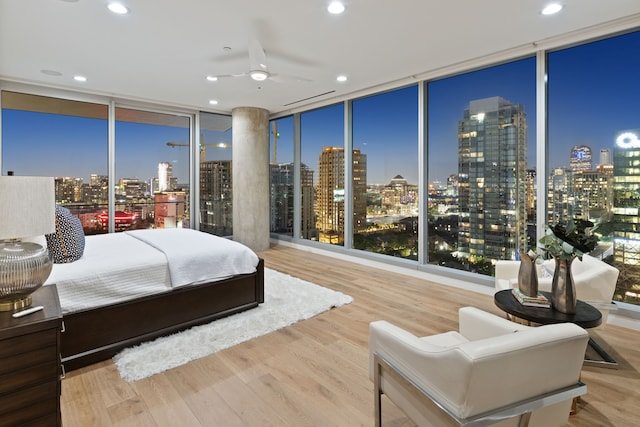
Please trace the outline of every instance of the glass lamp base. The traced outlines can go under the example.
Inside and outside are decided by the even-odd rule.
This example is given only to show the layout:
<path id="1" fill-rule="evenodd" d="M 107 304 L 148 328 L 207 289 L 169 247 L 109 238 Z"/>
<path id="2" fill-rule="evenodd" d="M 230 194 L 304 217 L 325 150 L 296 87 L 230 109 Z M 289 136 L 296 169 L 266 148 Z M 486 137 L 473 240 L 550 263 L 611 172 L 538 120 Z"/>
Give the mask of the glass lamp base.
<path id="1" fill-rule="evenodd" d="M 21 309 L 31 305 L 31 294 L 39 288 L 47 279 L 51 271 L 53 264 L 51 256 L 46 248 L 31 242 L 13 241 L 0 241 L 0 311 L 8 311 Z"/>

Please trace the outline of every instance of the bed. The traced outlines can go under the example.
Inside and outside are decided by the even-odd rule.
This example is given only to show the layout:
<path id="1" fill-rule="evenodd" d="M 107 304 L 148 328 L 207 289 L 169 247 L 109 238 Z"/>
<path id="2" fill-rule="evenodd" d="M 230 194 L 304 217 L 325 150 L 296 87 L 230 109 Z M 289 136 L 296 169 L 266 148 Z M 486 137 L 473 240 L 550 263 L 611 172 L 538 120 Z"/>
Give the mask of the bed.
<path id="1" fill-rule="evenodd" d="M 45 285 L 56 283 L 63 314 L 63 332 L 61 336 L 61 357 L 67 372 L 111 357 L 124 348 L 200 324 L 256 307 L 264 301 L 264 263 L 252 250 L 236 242 L 190 229 L 164 229 L 160 230 L 139 230 L 91 236 L 86 236 L 81 257 L 73 262 L 55 264 Z"/>

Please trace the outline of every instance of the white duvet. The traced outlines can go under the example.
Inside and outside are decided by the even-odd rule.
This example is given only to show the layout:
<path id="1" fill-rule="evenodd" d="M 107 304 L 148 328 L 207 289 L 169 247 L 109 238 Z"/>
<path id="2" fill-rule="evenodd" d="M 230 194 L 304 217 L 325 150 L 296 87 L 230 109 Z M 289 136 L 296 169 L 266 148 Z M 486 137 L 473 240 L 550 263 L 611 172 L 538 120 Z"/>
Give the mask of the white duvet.
<path id="1" fill-rule="evenodd" d="M 55 264 L 46 284 L 56 283 L 63 314 L 121 302 L 135 298 L 168 291 L 176 287 L 224 279 L 237 274 L 248 274 L 254 272 L 258 263 L 258 256 L 247 247 L 236 242 L 190 229 L 154 229 L 86 236 L 83 256 L 77 261 L 67 264 Z"/>

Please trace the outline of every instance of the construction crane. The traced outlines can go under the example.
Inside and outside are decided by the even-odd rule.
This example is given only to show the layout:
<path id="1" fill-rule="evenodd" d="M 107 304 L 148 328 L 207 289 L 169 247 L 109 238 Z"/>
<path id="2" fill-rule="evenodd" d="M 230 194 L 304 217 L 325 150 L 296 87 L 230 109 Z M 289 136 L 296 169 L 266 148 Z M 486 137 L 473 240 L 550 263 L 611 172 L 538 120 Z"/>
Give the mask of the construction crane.
<path id="1" fill-rule="evenodd" d="M 276 164 L 277 162 L 277 142 L 280 135 L 278 131 L 278 125 L 276 121 L 272 121 L 272 132 L 274 140 L 272 158 L 271 164 Z"/>
<path id="2" fill-rule="evenodd" d="M 219 142 L 221 143 L 200 143 L 200 162 L 205 162 L 205 153 L 206 147 L 228 148 L 232 146 L 230 143 Z M 166 145 L 170 147 L 180 147 L 184 146 L 188 147 L 190 143 L 168 141 Z"/>

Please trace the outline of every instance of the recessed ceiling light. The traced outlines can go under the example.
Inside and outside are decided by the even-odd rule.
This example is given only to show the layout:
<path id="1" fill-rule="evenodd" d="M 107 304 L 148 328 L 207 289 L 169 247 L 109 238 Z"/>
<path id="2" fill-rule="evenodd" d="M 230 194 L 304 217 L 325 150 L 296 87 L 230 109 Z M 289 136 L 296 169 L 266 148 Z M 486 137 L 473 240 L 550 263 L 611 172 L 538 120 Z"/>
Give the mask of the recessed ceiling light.
<path id="1" fill-rule="evenodd" d="M 87 80 L 86 76 L 76 75 L 72 78 L 76 81 L 81 82 L 86 82 Z"/>
<path id="2" fill-rule="evenodd" d="M 210 99 L 209 104 L 213 105 L 217 105 L 218 103 L 218 101 L 216 100 L 211 100 Z"/>
<path id="3" fill-rule="evenodd" d="M 339 82 L 346 82 L 348 79 L 346 75 L 340 75 L 335 79 Z"/>
<path id="4" fill-rule="evenodd" d="M 216 76 L 209 75 L 205 77 L 209 81 L 213 82 L 218 80 L 218 77 Z"/>
<path id="5" fill-rule="evenodd" d="M 249 73 L 249 74 L 251 78 L 257 81 L 262 81 L 266 80 L 269 76 L 269 75 L 270 74 L 265 71 L 261 70 L 254 70 Z"/>
<path id="6" fill-rule="evenodd" d="M 329 13 L 334 14 L 340 14 L 344 12 L 345 8 L 344 4 L 340 1 L 333 1 L 329 4 L 327 9 Z"/>
<path id="7" fill-rule="evenodd" d="M 121 3 L 117 2 L 110 2 L 107 6 L 110 11 L 117 14 L 127 14 L 129 11 L 129 9 Z"/>
<path id="8" fill-rule="evenodd" d="M 557 13 L 561 10 L 563 9 L 563 5 L 559 3 L 551 3 L 547 5 L 546 5 L 541 12 L 544 15 L 551 15 Z"/>

